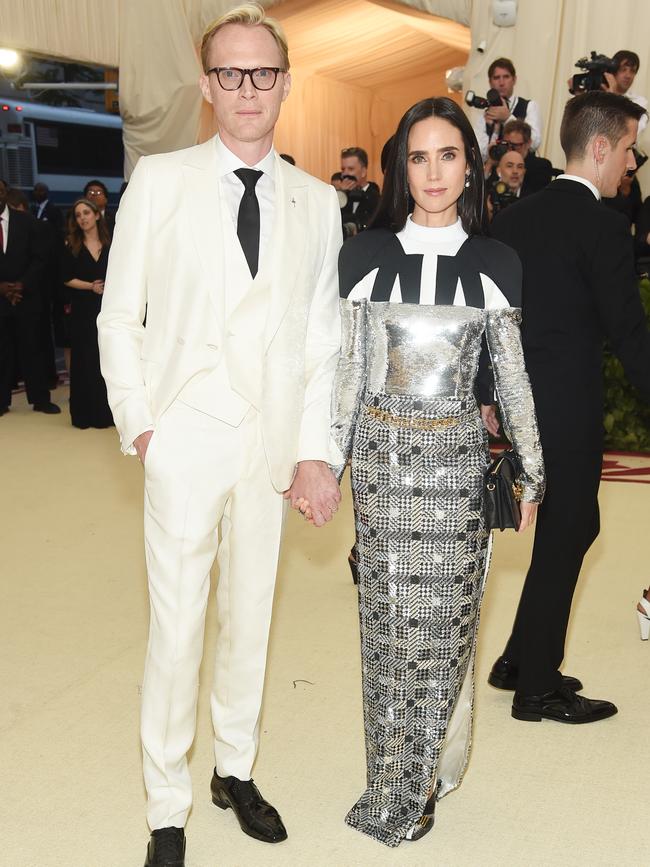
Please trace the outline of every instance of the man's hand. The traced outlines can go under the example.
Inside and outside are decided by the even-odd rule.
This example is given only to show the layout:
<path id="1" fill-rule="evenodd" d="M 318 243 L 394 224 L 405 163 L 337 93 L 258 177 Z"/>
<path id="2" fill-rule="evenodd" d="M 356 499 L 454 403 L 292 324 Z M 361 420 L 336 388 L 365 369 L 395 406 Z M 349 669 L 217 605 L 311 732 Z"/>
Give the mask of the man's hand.
<path id="1" fill-rule="evenodd" d="M 20 282 L 1 281 L 0 284 L 0 296 L 6 297 L 9 302 L 14 306 L 22 300 L 23 294 L 23 284 Z"/>
<path id="2" fill-rule="evenodd" d="M 538 504 L 523 501 L 520 503 L 521 511 L 521 522 L 517 532 L 522 533 L 530 526 L 534 523 L 538 508 Z"/>
<path id="3" fill-rule="evenodd" d="M 507 105 L 503 105 L 499 106 L 492 106 L 485 111 L 485 118 L 487 122 L 496 123 L 505 123 L 510 116 L 510 110 Z"/>
<path id="4" fill-rule="evenodd" d="M 146 455 L 151 438 L 154 432 L 150 430 L 141 434 L 134 440 L 133 444 L 136 450 L 138 456 L 143 466 L 145 463 Z"/>
<path id="5" fill-rule="evenodd" d="M 322 526 L 329 521 L 338 509 L 341 498 L 339 486 L 334 475 L 325 461 L 308 460 L 299 462 L 295 476 L 291 486 L 284 494 L 285 499 L 290 499 L 292 508 L 299 509 L 305 513 L 300 507 L 308 504 L 309 516 L 313 524 L 318 527 Z"/>
<path id="6" fill-rule="evenodd" d="M 496 412 L 496 405 L 486 405 L 480 404 L 480 410 L 481 418 L 484 426 L 488 432 L 495 437 L 499 434 L 499 424 Z"/>

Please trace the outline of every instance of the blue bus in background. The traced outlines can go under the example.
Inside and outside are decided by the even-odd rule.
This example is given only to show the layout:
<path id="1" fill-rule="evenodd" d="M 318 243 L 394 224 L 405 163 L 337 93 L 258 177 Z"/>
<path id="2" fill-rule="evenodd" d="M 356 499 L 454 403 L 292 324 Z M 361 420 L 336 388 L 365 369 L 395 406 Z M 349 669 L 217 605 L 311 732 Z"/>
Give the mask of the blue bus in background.
<path id="1" fill-rule="evenodd" d="M 0 98 L 0 176 L 12 187 L 21 189 L 29 195 L 36 181 L 46 183 L 50 190 L 50 200 L 61 206 L 69 206 L 80 196 L 87 181 L 94 178 L 102 180 L 109 190 L 111 203 L 115 204 L 123 181 L 124 161 L 122 137 L 122 122 L 119 116 L 99 113 L 85 109 L 54 107 L 31 102 Z"/>

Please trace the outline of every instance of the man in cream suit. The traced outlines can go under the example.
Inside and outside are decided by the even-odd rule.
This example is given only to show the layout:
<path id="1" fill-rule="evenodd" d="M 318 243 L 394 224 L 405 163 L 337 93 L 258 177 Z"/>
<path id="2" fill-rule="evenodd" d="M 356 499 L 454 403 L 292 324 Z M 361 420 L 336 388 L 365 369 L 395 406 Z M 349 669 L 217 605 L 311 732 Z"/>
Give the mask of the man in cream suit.
<path id="1" fill-rule="evenodd" d="M 272 146 L 273 128 L 290 87 L 286 41 L 278 25 L 254 4 L 245 4 L 211 25 L 203 39 L 201 91 L 213 107 L 220 135 L 202 145 L 178 152 L 140 159 L 119 210 L 98 326 L 103 372 L 123 451 L 140 456 L 145 472 L 145 541 L 151 605 L 151 622 L 143 688 L 141 734 L 151 836 L 145 865 L 171 867 L 184 864 L 184 828 L 193 798 L 186 755 L 195 735 L 197 695 L 210 571 L 216 556 L 219 567 L 217 595 L 218 636 L 211 706 L 214 726 L 216 766 L 211 785 L 213 803 L 234 810 L 244 832 L 264 842 L 279 842 L 287 837 L 280 815 L 262 797 L 250 777 L 256 754 L 268 635 L 285 500 L 309 499 L 318 525 L 330 519 L 341 497 L 328 463 L 341 462 L 329 439 L 330 393 L 339 350 L 337 258 L 342 236 L 335 190 L 280 159 Z"/>

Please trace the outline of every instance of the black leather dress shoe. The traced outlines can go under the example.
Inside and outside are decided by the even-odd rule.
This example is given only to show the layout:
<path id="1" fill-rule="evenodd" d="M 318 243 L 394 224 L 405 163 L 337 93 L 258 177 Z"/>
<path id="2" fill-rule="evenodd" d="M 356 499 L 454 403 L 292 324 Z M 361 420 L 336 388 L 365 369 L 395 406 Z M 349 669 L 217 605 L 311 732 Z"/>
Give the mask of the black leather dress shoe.
<path id="1" fill-rule="evenodd" d="M 0 407 L 0 416 L 2 416 L 8 413 L 9 413 L 10 409 L 8 406 L 4 406 Z"/>
<path id="2" fill-rule="evenodd" d="M 147 855 L 144 867 L 185 867 L 185 856 L 186 842 L 183 828 L 169 827 L 153 831 L 147 849 Z"/>
<path id="3" fill-rule="evenodd" d="M 504 690 L 515 691 L 517 686 L 518 671 L 518 667 L 501 655 L 495 662 L 488 678 L 488 683 L 493 687 Z M 562 675 L 562 685 L 575 692 L 580 691 L 583 687 L 581 681 L 574 677 Z"/>
<path id="4" fill-rule="evenodd" d="M 271 843 L 277 843 L 287 839 L 287 833 L 280 816 L 275 808 L 263 799 L 253 780 L 242 781 L 233 776 L 222 778 L 218 775 L 215 769 L 211 783 L 212 802 L 221 809 L 232 808 L 244 833 L 256 839 Z"/>
<path id="5" fill-rule="evenodd" d="M 34 404 L 33 409 L 36 412 L 41 412 L 47 414 L 60 414 L 61 410 L 59 406 L 49 401 L 45 403 Z"/>
<path id="6" fill-rule="evenodd" d="M 570 724 L 578 724 L 594 722 L 613 716 L 618 712 L 616 706 L 609 701 L 589 699 L 562 686 L 560 689 L 538 696 L 515 693 L 512 708 L 512 715 L 515 719 L 527 721 L 539 721 L 543 718 Z"/>

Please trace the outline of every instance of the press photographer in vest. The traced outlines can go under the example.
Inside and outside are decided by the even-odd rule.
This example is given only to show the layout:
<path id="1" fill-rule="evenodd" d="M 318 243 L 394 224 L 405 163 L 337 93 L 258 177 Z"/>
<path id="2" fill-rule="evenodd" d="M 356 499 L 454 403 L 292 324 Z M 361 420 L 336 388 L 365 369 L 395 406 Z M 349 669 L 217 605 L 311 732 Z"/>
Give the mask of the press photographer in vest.
<path id="1" fill-rule="evenodd" d="M 515 94 L 515 88 L 517 79 L 515 67 L 509 58 L 498 58 L 490 64 L 488 71 L 489 88 L 497 92 L 501 99 L 501 105 L 492 105 L 482 111 L 475 111 L 473 126 L 484 162 L 488 159 L 488 147 L 502 138 L 505 124 L 513 119 L 524 120 L 531 126 L 531 150 L 535 150 L 540 146 L 542 135 L 542 121 L 540 108 L 536 101 L 524 98 Z"/>

